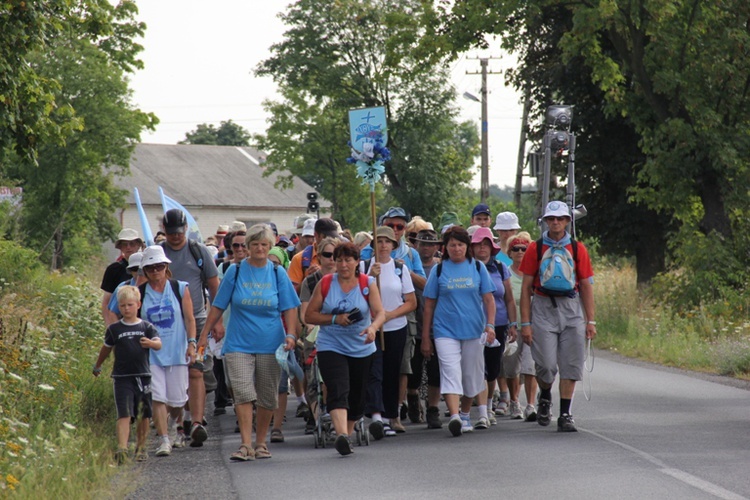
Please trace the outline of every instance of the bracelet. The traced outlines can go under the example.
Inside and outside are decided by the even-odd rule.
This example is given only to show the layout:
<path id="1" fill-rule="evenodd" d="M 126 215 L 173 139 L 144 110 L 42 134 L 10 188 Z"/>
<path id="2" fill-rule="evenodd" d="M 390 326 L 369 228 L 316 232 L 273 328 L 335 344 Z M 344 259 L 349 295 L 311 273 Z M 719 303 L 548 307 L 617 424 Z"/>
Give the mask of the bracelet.
<path id="1" fill-rule="evenodd" d="M 493 330 L 495 330 L 495 326 L 493 324 L 489 323 L 488 322 L 485 326 L 485 328 L 489 327 Z"/>
<path id="2" fill-rule="evenodd" d="M 521 327 L 530 326 L 533 324 L 530 322 L 522 322 L 520 325 Z"/>
<path id="3" fill-rule="evenodd" d="M 518 323 L 514 321 L 515 322 L 510 322 L 508 326 L 508 328 L 513 327 L 517 327 L 518 325 Z"/>
<path id="4" fill-rule="evenodd" d="M 188 344 L 189 343 L 197 344 L 197 340 L 194 338 L 189 338 L 188 340 Z"/>
<path id="5" fill-rule="evenodd" d="M 102 370 L 101 367 L 98 367 L 97 369 L 96 365 L 94 365 L 92 371 L 95 373 L 101 373 Z"/>
<path id="6" fill-rule="evenodd" d="M 596 321 L 590 320 L 592 321 L 587 321 L 587 324 L 596 326 Z"/>
<path id="7" fill-rule="evenodd" d="M 286 338 L 292 337 L 291 338 L 296 341 L 297 339 L 296 335 L 292 334 L 286 334 Z"/>
<path id="8" fill-rule="evenodd" d="M 331 325 L 334 325 L 335 323 L 335 322 L 337 315 L 335 314 L 332 316 Z"/>

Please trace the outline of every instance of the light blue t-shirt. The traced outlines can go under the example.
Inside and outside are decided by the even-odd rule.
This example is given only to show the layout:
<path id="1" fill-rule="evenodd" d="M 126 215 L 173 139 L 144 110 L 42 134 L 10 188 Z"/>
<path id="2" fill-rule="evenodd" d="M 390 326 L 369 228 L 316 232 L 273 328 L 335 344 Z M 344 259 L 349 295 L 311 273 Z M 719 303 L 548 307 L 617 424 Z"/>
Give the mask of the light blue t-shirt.
<path id="1" fill-rule="evenodd" d="M 115 290 L 110 298 L 108 305 L 108 309 L 112 312 L 119 316 L 121 315 L 120 312 L 117 297 L 117 293 L 120 289 L 122 287 L 127 285 L 136 286 L 136 278 L 131 278 L 130 280 L 121 282 Z"/>
<path id="2" fill-rule="evenodd" d="M 142 319 L 148 321 L 154 325 L 162 342 L 162 348 L 158 350 L 150 349 L 150 363 L 163 367 L 189 364 L 186 359 L 187 343 L 187 334 L 179 299 L 174 294 L 168 281 L 162 293 L 155 292 L 147 283 L 145 295 L 142 301 L 141 314 Z M 179 287 L 180 295 L 184 296 L 187 283 L 179 280 Z"/>
<path id="3" fill-rule="evenodd" d="M 318 351 L 331 351 L 347 356 L 359 358 L 368 356 L 376 351 L 375 342 L 365 344 L 366 337 L 358 335 L 371 324 L 369 302 L 364 296 L 359 284 L 347 293 L 344 293 L 339 284 L 337 274 L 333 274 L 331 286 L 322 305 L 321 314 L 340 314 L 348 312 L 355 308 L 359 308 L 363 315 L 363 319 L 359 322 L 346 326 L 336 325 L 321 325 L 316 342 Z M 371 284 L 375 282 L 375 278 L 369 277 L 367 283 Z"/>
<path id="4" fill-rule="evenodd" d="M 460 340 L 479 339 L 484 330 L 487 318 L 483 308 L 482 294 L 495 292 L 495 287 L 484 264 L 479 261 L 479 273 L 474 259 L 467 259 L 460 263 L 455 263 L 447 259 L 442 262 L 442 269 L 438 278 L 437 265 L 432 271 L 428 279 L 423 294 L 425 298 L 436 299 L 435 311 L 433 318 L 433 330 L 435 338 L 445 337 Z"/>
<path id="5" fill-rule="evenodd" d="M 499 262 L 505 264 L 508 268 L 512 266 L 513 262 L 511 258 L 504 252 L 503 253 L 502 251 L 497 254 L 495 258 L 496 262 Z"/>
<path id="6" fill-rule="evenodd" d="M 391 258 L 403 260 L 409 269 L 421 277 L 426 278 L 423 266 L 419 254 L 415 249 L 408 246 L 405 241 L 402 240 L 397 248 L 392 251 Z"/>
<path id="7" fill-rule="evenodd" d="M 286 337 L 281 315 L 284 311 L 298 307 L 301 303 L 283 266 L 275 266 L 269 260 L 263 268 L 256 268 L 243 259 L 239 267 L 239 274 L 237 278 L 237 266 L 229 266 L 213 304 L 224 311 L 231 303 L 231 313 L 224 340 L 222 354 L 237 352 L 251 354 L 273 354 Z"/>

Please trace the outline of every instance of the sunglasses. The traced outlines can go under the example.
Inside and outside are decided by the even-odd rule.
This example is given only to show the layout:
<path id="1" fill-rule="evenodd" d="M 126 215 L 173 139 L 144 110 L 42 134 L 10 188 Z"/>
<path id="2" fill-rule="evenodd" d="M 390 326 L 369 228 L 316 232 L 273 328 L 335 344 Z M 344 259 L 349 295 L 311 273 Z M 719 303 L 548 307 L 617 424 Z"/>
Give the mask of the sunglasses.
<path id="1" fill-rule="evenodd" d="M 568 218 L 567 217 L 561 216 L 550 216 L 545 218 L 545 219 L 551 221 L 564 221 Z"/>
<path id="2" fill-rule="evenodd" d="M 159 263 L 159 264 L 150 265 L 144 267 L 144 271 L 149 272 L 155 271 L 158 272 L 162 271 L 167 268 L 167 264 L 163 263 Z"/>
<path id="3" fill-rule="evenodd" d="M 246 244 L 244 243 L 232 243 L 232 247 L 235 248 L 246 248 Z"/>
<path id="4" fill-rule="evenodd" d="M 321 252 L 320 254 L 322 257 L 329 258 L 329 259 L 333 257 L 333 252 Z"/>
<path id="5" fill-rule="evenodd" d="M 516 252 L 526 251 L 527 247 L 525 246 L 513 246 L 512 248 L 511 246 L 511 251 Z"/>
<path id="6" fill-rule="evenodd" d="M 399 231 L 405 229 L 406 226 L 403 224 L 391 223 L 387 223 L 386 226 Z"/>

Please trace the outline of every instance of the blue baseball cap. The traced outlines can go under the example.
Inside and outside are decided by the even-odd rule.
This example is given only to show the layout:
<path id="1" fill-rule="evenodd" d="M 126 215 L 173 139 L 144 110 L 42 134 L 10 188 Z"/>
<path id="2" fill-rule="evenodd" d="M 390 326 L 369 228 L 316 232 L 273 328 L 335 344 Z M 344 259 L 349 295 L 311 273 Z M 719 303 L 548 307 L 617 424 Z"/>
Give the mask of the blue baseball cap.
<path id="1" fill-rule="evenodd" d="M 399 207 L 390 207 L 386 213 L 381 217 L 381 221 L 387 218 L 401 218 L 408 222 L 409 218 L 407 214 L 403 208 Z"/>
<path id="2" fill-rule="evenodd" d="M 472 212 L 472 217 L 476 216 L 478 214 L 486 214 L 491 217 L 491 212 L 489 207 L 485 204 L 480 203 L 475 206 Z"/>

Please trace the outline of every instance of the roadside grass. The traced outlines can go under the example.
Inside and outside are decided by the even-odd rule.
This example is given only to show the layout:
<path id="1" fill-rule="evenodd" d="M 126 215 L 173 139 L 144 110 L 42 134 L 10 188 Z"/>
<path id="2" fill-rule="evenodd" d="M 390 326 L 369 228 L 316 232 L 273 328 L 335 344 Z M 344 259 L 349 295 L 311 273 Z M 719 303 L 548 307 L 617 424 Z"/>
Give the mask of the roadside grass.
<path id="1" fill-rule="evenodd" d="M 128 484 L 119 484 L 113 489 L 115 476 L 122 470 L 115 466 L 113 458 L 115 420 L 111 381 L 106 375 L 94 380 L 90 370 L 103 339 L 103 326 L 99 313 L 99 291 L 74 273 L 50 273 L 36 264 L 35 254 L 6 241 L 0 241 L 0 388 L 0 497 L 25 498 L 116 498 L 124 495 Z"/>
<path id="2" fill-rule="evenodd" d="M 708 312 L 718 308 L 703 308 L 679 314 L 665 304 L 641 291 L 636 287 L 636 274 L 631 265 L 604 265 L 597 269 L 595 288 L 598 333 L 594 343 L 596 347 L 613 351 L 626 356 L 642 359 L 665 365 L 746 379 L 750 378 L 750 322 L 744 315 L 745 307 L 734 313 L 726 311 L 719 315 Z"/>

